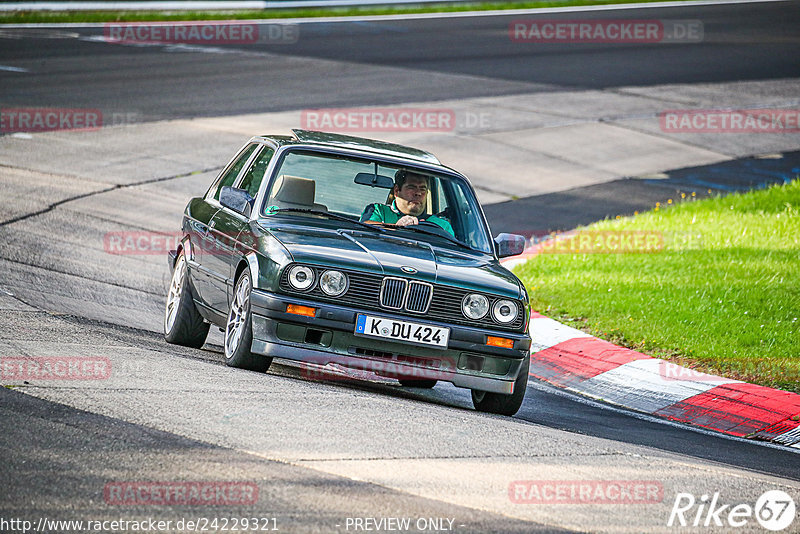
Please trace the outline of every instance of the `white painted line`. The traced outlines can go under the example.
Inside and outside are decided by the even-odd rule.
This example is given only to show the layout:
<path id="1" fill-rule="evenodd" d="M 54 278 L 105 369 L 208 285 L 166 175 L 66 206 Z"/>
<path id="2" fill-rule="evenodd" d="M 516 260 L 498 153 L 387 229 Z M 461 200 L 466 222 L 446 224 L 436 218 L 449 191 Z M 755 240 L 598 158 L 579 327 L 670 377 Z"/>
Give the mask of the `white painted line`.
<path id="1" fill-rule="evenodd" d="M 130 2 L 126 1 L 92 2 L 72 2 L 68 1 L 64 2 L 49 1 L 39 2 L 16 2 L 4 3 L 0 7 L 0 11 L 75 11 L 98 10 L 123 10 L 127 11 L 142 10 L 206 10 L 223 9 L 223 5 L 229 5 L 231 9 L 237 10 L 258 9 L 265 9 L 267 2 L 258 0 L 249 1 L 233 1 L 229 2 L 209 1 L 189 1 L 185 2 L 157 1 Z"/>
<path id="2" fill-rule="evenodd" d="M 0 71 L 4 71 L 15 72 L 26 73 L 30 71 L 27 69 L 16 67 L 0 65 Z"/>
<path id="3" fill-rule="evenodd" d="M 575 389 L 590 396 L 646 413 L 652 413 L 721 385 L 738 382 L 740 381 L 707 375 L 708 379 L 684 380 L 672 378 L 664 360 L 652 358 L 641 360 L 635 360 L 581 382 Z"/>
<path id="4" fill-rule="evenodd" d="M 793 0 L 684 0 L 676 1 L 586 6 L 571 6 L 565 7 L 475 11 L 425 13 L 412 13 L 388 15 L 344 16 L 240 20 L 235 21 L 242 24 L 275 23 L 322 23 L 388 21 L 481 17 L 533 15 L 645 9 L 660 9 L 664 8 L 765 3 L 791 2 Z M 44 27 L 65 28 L 92 28 L 103 27 L 108 23 L 25 23 L 23 24 L 4 24 L 3 28 L 40 28 Z M 31 6 L 26 3 L 8 3 L 0 2 L 0 11 L 16 11 L 29 8 L 10 9 L 9 6 Z M 182 5 L 187 5 L 191 2 L 181 2 Z"/>
<path id="5" fill-rule="evenodd" d="M 531 353 L 535 353 L 571 339 L 580 338 L 593 337 L 591 335 L 577 329 L 568 326 L 549 318 L 544 317 L 542 318 L 535 318 L 530 321 L 529 331 L 532 339 Z"/>
<path id="6" fill-rule="evenodd" d="M 257 0 L 205 0 L 183 1 L 158 0 L 130 1 L 123 0 L 115 1 L 90 1 L 67 1 L 15 2 L 5 3 L 0 10 L 9 10 L 3 8 L 7 5 L 14 10 L 68 11 L 109 10 L 140 11 L 144 10 L 163 11 L 229 10 L 295 9 L 302 8 L 341 7 L 352 7 L 394 4 L 417 4 L 440 3 L 444 0 L 371 0 L 283 0 L 279 1 Z"/>
<path id="7" fill-rule="evenodd" d="M 775 437 L 772 441 L 779 443 L 788 445 L 794 447 L 800 448 L 800 426 L 794 429 L 785 433 L 779 435 Z"/>

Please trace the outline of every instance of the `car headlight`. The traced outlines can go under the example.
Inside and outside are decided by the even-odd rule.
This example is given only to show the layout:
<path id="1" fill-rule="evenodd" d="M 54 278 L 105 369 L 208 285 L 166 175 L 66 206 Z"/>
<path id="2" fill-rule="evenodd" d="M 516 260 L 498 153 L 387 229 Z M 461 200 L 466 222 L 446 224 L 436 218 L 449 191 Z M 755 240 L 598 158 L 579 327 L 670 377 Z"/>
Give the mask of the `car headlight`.
<path id="1" fill-rule="evenodd" d="M 348 280 L 346 275 L 338 271 L 332 270 L 328 270 L 323 273 L 320 278 L 320 287 L 325 294 L 334 297 L 342 294 L 347 290 Z"/>
<path id="2" fill-rule="evenodd" d="M 485 296 L 478 294 L 469 294 L 462 300 L 462 312 L 468 319 L 477 320 L 483 318 L 487 313 L 489 309 L 489 301 Z"/>
<path id="3" fill-rule="evenodd" d="M 516 318 L 518 313 L 518 307 L 516 303 L 510 300 L 502 299 L 495 302 L 492 308 L 492 315 L 495 320 L 500 323 L 505 324 L 513 322 Z"/>
<path id="4" fill-rule="evenodd" d="M 314 282 L 314 271 L 309 267 L 301 265 L 296 265 L 290 269 L 288 279 L 292 287 L 299 290 L 305 290 L 311 287 Z"/>

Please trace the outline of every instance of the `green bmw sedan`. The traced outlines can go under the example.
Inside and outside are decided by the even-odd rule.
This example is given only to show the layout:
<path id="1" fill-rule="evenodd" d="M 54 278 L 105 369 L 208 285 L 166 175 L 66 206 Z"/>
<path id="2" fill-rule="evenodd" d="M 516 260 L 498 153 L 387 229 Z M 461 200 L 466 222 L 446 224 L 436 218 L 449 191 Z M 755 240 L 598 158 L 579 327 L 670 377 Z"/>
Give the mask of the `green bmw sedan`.
<path id="1" fill-rule="evenodd" d="M 293 136 L 257 136 L 247 142 L 215 179 L 204 195 L 190 200 L 184 211 L 180 244 L 167 258 L 172 272 L 165 310 L 164 329 L 167 342 L 198 348 L 204 344 L 211 323 L 224 330 L 224 356 L 229 366 L 264 372 L 276 358 L 369 371 L 409 387 L 432 388 L 441 380 L 470 390 L 476 410 L 506 415 L 517 413 L 527 386 L 531 339 L 527 331 L 530 312 L 525 286 L 498 259 L 523 252 L 525 238 L 505 233 L 493 238 L 473 189 L 466 177 L 441 163 L 429 152 L 380 141 L 306 130 L 293 130 Z"/>

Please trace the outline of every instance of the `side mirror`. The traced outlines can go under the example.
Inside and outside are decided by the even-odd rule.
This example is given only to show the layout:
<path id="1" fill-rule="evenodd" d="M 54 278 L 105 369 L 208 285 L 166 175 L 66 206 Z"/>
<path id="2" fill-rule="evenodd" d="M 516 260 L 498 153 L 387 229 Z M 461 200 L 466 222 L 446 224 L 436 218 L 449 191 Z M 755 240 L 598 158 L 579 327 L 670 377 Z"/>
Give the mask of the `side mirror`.
<path id="1" fill-rule="evenodd" d="M 525 249 L 526 241 L 525 237 L 517 234 L 501 233 L 494 238 L 495 247 L 498 257 L 501 258 L 518 255 L 522 253 Z"/>
<path id="2" fill-rule="evenodd" d="M 223 186 L 221 191 L 219 200 L 222 206 L 226 207 L 240 213 L 246 217 L 250 217 L 255 199 L 249 195 L 247 191 L 229 186 Z"/>

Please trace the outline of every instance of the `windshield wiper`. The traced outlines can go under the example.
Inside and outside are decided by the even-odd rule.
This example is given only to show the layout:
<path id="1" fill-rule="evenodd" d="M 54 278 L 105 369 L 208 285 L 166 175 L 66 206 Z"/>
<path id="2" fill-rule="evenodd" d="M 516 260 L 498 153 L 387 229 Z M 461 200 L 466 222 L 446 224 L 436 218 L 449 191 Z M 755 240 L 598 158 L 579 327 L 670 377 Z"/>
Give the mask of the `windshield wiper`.
<path id="1" fill-rule="evenodd" d="M 440 237 L 458 245 L 461 247 L 466 248 L 473 251 L 483 252 L 470 246 L 449 235 L 446 230 L 442 229 L 444 233 L 435 232 L 427 230 L 420 228 L 416 225 L 407 225 L 405 226 L 396 226 L 397 228 L 410 230 L 412 231 Z"/>
<path id="2" fill-rule="evenodd" d="M 387 230 L 375 225 L 371 225 L 354 220 L 347 217 L 324 211 L 302 208 L 278 208 L 269 210 L 269 214 L 283 212 L 306 213 L 326 217 L 331 219 L 349 222 L 349 223 L 367 228 L 373 231 L 382 233 Z"/>

